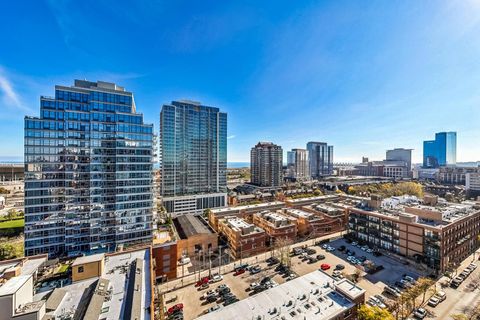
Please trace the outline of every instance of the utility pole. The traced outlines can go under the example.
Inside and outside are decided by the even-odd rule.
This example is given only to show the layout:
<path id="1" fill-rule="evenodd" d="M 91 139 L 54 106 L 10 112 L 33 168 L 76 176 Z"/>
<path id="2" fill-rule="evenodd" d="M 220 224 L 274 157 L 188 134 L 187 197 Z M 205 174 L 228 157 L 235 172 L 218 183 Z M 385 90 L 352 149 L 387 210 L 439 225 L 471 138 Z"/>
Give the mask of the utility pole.
<path id="1" fill-rule="evenodd" d="M 221 274 L 221 270 L 222 258 L 222 253 L 221 246 L 219 246 L 219 269 L 218 273 Z"/>

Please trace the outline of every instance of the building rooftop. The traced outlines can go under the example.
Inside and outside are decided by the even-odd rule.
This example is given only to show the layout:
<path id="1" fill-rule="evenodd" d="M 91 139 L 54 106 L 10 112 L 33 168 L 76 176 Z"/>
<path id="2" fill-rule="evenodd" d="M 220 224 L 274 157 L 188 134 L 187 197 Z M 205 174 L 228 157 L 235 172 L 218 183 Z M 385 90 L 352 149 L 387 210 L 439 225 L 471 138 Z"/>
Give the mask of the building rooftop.
<path id="1" fill-rule="evenodd" d="M 174 224 L 177 231 L 181 239 L 185 239 L 198 234 L 212 234 L 213 232 L 206 224 L 202 222 L 202 218 L 198 216 L 192 215 L 184 215 L 173 219 Z"/>
<path id="2" fill-rule="evenodd" d="M 280 319 L 284 320 L 297 319 L 316 319 L 320 320 L 325 319 L 333 319 L 340 316 L 346 311 L 354 307 L 354 304 L 349 297 L 357 297 L 365 293 L 365 291 L 347 280 L 343 279 L 337 283 L 328 275 L 321 271 L 315 271 L 245 299 L 214 312 L 200 317 L 201 320 L 219 319 L 226 320 L 235 320 L 241 314 L 243 319 Z"/>
<path id="3" fill-rule="evenodd" d="M 321 218 L 317 216 L 316 216 L 312 213 L 305 211 L 297 209 L 293 209 L 287 208 L 289 209 L 285 209 L 285 212 L 290 215 L 299 218 L 307 218 L 316 217 L 319 219 Z"/>
<path id="4" fill-rule="evenodd" d="M 105 265 L 103 273 L 100 277 L 79 281 L 65 286 L 60 289 L 55 289 L 47 300 L 47 316 L 59 319 L 73 318 L 91 320 L 104 319 L 150 319 L 150 307 L 152 300 L 152 282 L 150 270 L 151 260 L 149 247 L 137 250 L 105 255 Z M 43 294 L 37 294 L 33 299 L 39 302 Z"/>
<path id="5" fill-rule="evenodd" d="M 104 258 L 104 254 L 102 253 L 98 254 L 96 254 L 83 256 L 75 259 L 71 267 L 83 264 L 85 264 L 100 261 Z"/>
<path id="6" fill-rule="evenodd" d="M 235 211 L 241 211 L 251 209 L 256 209 L 261 210 L 262 208 L 266 208 L 278 206 L 283 206 L 285 202 L 277 201 L 272 201 L 274 202 L 269 202 L 242 206 L 228 207 L 216 209 L 212 209 L 212 213 L 214 214 L 218 214 L 227 213 Z"/>
<path id="7" fill-rule="evenodd" d="M 2 285 L 0 287 L 0 297 L 13 294 L 19 290 L 27 281 L 32 278 L 32 275 L 19 275 L 21 276 L 14 277 L 10 279 Z"/>
<path id="8" fill-rule="evenodd" d="M 264 230 L 263 229 L 256 226 L 245 221 L 244 219 L 236 217 L 226 217 L 225 222 L 226 223 L 228 227 L 237 232 L 239 232 L 243 235 L 248 235 L 250 234 L 264 232 Z"/>

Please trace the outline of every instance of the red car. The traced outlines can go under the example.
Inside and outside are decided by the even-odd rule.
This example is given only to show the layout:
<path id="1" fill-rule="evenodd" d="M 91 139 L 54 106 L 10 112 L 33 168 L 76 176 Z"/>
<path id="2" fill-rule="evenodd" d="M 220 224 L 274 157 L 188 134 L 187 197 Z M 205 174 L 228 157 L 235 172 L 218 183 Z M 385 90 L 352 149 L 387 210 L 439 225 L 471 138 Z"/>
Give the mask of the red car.
<path id="1" fill-rule="evenodd" d="M 203 278 L 196 283 L 195 286 L 198 287 L 204 284 L 208 284 L 209 280 L 209 277 L 205 277 Z"/>
<path id="2" fill-rule="evenodd" d="M 330 269 L 330 265 L 328 264 L 322 264 L 321 267 L 322 270 L 326 270 Z"/>
<path id="3" fill-rule="evenodd" d="M 239 270 L 235 271 L 234 276 L 237 276 L 241 274 L 245 273 L 245 269 L 237 269 Z"/>
<path id="4" fill-rule="evenodd" d="M 177 304 L 169 308 L 167 311 L 168 314 L 172 314 L 179 310 L 183 310 L 183 303 L 178 303 L 180 304 Z"/>

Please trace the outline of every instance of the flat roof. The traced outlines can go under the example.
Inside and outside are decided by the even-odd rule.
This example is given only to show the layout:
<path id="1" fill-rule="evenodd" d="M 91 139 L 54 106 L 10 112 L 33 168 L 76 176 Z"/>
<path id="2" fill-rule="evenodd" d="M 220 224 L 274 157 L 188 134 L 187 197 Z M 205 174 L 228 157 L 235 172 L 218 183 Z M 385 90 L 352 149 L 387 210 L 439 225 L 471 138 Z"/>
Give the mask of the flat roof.
<path id="1" fill-rule="evenodd" d="M 77 258 L 75 260 L 72 265 L 73 266 L 95 262 L 100 261 L 104 258 L 104 254 L 103 253 L 99 253 L 101 254 L 88 255 Z"/>
<path id="2" fill-rule="evenodd" d="M 212 213 L 214 214 L 226 212 L 235 211 L 239 211 L 249 209 L 257 208 L 261 208 L 273 206 L 284 205 L 284 202 L 278 201 L 272 201 L 274 202 L 269 202 L 256 204 L 240 206 L 222 208 L 216 209 L 212 209 Z"/>
<path id="3" fill-rule="evenodd" d="M 12 295 L 13 294 L 19 290 L 31 277 L 32 279 L 32 275 L 19 275 L 21 276 L 14 277 L 10 279 L 0 287 L 0 296 Z"/>
<path id="4" fill-rule="evenodd" d="M 202 223 L 200 216 L 190 215 L 183 215 L 173 219 L 174 224 L 177 231 L 181 239 L 185 239 L 198 234 L 213 234 L 213 232 L 208 228 L 206 224 Z"/>
<path id="5" fill-rule="evenodd" d="M 242 315 L 242 319 L 282 319 L 286 320 L 293 319 L 333 319 L 350 309 L 356 305 L 351 300 L 336 290 L 336 283 L 334 279 L 325 273 L 320 271 L 313 272 L 262 292 L 208 314 L 202 316 L 197 319 L 204 320 L 234 320 L 239 319 L 239 315 Z M 348 283 L 340 282 L 341 290 L 346 290 L 353 284 L 344 278 Z M 359 294 L 364 294 L 366 291 L 354 285 Z"/>

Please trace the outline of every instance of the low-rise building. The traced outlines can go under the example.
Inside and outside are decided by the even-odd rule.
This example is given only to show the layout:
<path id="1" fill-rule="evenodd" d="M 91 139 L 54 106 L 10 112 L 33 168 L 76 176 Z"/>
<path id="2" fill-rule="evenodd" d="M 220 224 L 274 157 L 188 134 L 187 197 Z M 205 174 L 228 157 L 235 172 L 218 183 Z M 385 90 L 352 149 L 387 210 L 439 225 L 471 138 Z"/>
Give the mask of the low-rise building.
<path id="1" fill-rule="evenodd" d="M 480 173 L 480 167 L 476 167 L 470 166 L 472 167 L 456 166 L 443 166 L 438 169 L 437 180 L 442 184 L 466 185 L 466 178 L 469 173 Z"/>
<path id="2" fill-rule="evenodd" d="M 232 216 L 221 218 L 218 222 L 219 232 L 223 234 L 227 239 L 229 246 L 230 254 L 237 259 L 255 255 L 264 252 L 266 249 L 265 242 L 266 244 L 266 234 L 264 230 L 252 224 L 245 221 L 244 219 Z"/>
<path id="3" fill-rule="evenodd" d="M 466 182 L 465 184 L 467 193 L 469 197 L 479 197 L 480 195 L 480 173 L 468 173 L 466 176 Z"/>
<path id="4" fill-rule="evenodd" d="M 357 319 L 357 309 L 365 300 L 365 290 L 345 278 L 337 281 L 322 271 L 315 271 L 287 282 L 240 301 L 198 318 L 200 320 L 215 320 L 220 319 L 224 320 L 249 319 L 297 319 L 340 320 Z"/>
<path id="5" fill-rule="evenodd" d="M 61 279 L 62 286 L 53 287 L 37 285 L 37 272 L 47 264 L 47 256 L 37 256 L 0 262 L 0 320 L 34 320 L 79 319 L 91 320 L 106 319 L 126 319 L 153 320 L 153 292 L 152 281 L 153 273 L 150 247 L 145 247 L 122 252 L 110 254 L 102 254 L 77 258 L 72 265 L 72 279 Z M 8 270 L 17 270 L 13 274 Z"/>
<path id="6" fill-rule="evenodd" d="M 193 257 L 200 253 L 206 253 L 216 251 L 218 248 L 218 236 L 215 232 L 201 216 L 185 215 L 173 219 L 174 225 L 175 238 L 177 239 L 177 260 L 183 257 Z"/>
<path id="7" fill-rule="evenodd" d="M 280 212 L 266 210 L 253 214 L 253 223 L 264 230 L 267 234 L 268 238 L 270 244 L 280 240 L 286 240 L 295 241 L 297 234 L 297 230 L 296 219 L 290 216 L 281 214 Z"/>
<path id="8" fill-rule="evenodd" d="M 444 200 L 433 197 L 429 197 L 422 201 L 412 196 L 390 197 L 382 201 L 371 201 L 368 206 L 365 201 L 360 207 L 350 207 L 348 229 L 350 235 L 377 248 L 384 249 L 415 260 L 424 264 L 436 273 L 442 273 L 450 267 L 462 261 L 478 248 L 480 243 L 478 237 L 480 233 L 480 202 L 466 201 L 460 204 L 449 203 Z"/>
<path id="9" fill-rule="evenodd" d="M 282 211 L 287 215 L 293 217 L 297 226 L 297 232 L 298 236 L 302 238 L 307 236 L 312 238 L 321 236 L 325 234 L 325 226 L 326 220 L 322 217 L 313 213 L 306 211 L 297 209 L 287 208 Z"/>
<path id="10" fill-rule="evenodd" d="M 170 233 L 168 229 L 159 231 L 155 232 L 154 231 L 154 235 L 152 251 L 152 259 L 154 260 L 154 264 L 155 278 L 157 282 L 165 282 L 169 280 L 175 279 L 177 276 L 177 264 L 178 250 L 177 241 L 171 238 Z"/>

